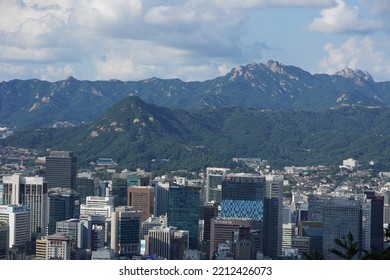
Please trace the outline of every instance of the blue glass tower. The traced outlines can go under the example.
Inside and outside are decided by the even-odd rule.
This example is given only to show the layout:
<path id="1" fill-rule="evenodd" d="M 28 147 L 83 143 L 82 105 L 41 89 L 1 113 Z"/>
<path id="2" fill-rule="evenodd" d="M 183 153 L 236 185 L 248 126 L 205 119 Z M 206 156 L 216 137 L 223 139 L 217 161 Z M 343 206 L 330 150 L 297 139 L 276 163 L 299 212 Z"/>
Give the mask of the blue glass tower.
<path id="1" fill-rule="evenodd" d="M 254 228 L 260 228 L 263 220 L 264 212 L 265 184 L 265 177 L 252 174 L 233 174 L 226 177 L 226 178 L 222 183 L 222 191 L 221 214 L 222 217 L 231 218 L 248 218 L 252 219 Z"/>
<path id="2" fill-rule="evenodd" d="M 170 184 L 168 194 L 169 198 L 168 209 L 168 226 L 173 226 L 180 230 L 189 230 L 189 249 L 198 249 L 199 235 L 199 227 L 200 205 L 200 188 L 178 185 L 174 184 Z"/>

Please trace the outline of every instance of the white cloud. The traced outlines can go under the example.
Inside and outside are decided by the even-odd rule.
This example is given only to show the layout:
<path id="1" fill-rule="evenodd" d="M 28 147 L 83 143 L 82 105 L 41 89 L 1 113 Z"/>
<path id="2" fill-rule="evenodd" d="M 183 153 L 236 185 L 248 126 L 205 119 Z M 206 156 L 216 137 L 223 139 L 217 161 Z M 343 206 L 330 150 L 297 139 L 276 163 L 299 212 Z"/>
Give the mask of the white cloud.
<path id="1" fill-rule="evenodd" d="M 204 80 L 212 76 L 213 77 L 219 74 L 218 67 L 221 62 L 215 59 L 192 57 L 191 52 L 171 47 L 159 45 L 155 45 L 151 46 L 148 42 L 143 42 L 128 40 L 121 40 L 122 44 L 115 46 L 115 40 L 110 43 L 110 51 L 104 53 L 96 54 L 94 60 L 94 66 L 96 70 L 96 78 L 104 80 L 110 79 L 131 80 L 140 80 L 148 77 L 171 78 L 175 78 L 179 77 L 184 80 Z M 196 58 L 196 62 L 192 61 Z"/>
<path id="2" fill-rule="evenodd" d="M 48 48 L 42 48 L 36 49 L 28 47 L 23 48 L 19 47 L 16 47 L 0 45 L 0 60 L 11 63 L 14 62 L 36 62 L 51 61 L 55 60 L 55 58 L 52 50 Z"/>
<path id="3" fill-rule="evenodd" d="M 311 7 L 319 6 L 321 7 L 330 5 L 334 1 L 330 0 L 243 0 L 239 1 L 235 0 L 213 0 L 214 3 L 219 7 L 227 9 L 239 9 L 258 8 L 271 7 L 275 6 L 294 7 L 294 6 Z"/>
<path id="4" fill-rule="evenodd" d="M 17 65 L 6 63 L 0 63 L 0 79 L 3 79 L 3 77 L 6 77 L 11 75 L 15 77 L 21 77 L 26 73 L 27 67 L 23 65 Z"/>
<path id="5" fill-rule="evenodd" d="M 347 67 L 353 69 L 359 69 L 366 70 L 371 73 L 374 77 L 383 78 L 387 78 L 390 73 L 389 60 L 385 53 L 377 48 L 375 43 L 370 37 L 366 37 L 360 40 L 353 38 L 346 41 L 338 47 L 330 43 L 326 44 L 324 48 L 326 55 L 319 63 L 319 68 L 323 71 L 329 74 L 332 74 Z"/>
<path id="6" fill-rule="evenodd" d="M 97 31 L 105 31 L 110 30 L 115 27 L 121 27 L 125 26 L 130 27 L 129 25 L 135 22 L 141 18 L 143 13 L 142 0 L 119 0 L 113 1 L 91 0 L 88 1 L 84 0 L 74 1 L 74 5 L 69 16 L 69 24 L 85 27 L 85 28 Z"/>
<path id="7" fill-rule="evenodd" d="M 381 14 L 382 13 L 388 14 L 390 11 L 390 1 L 386 0 L 364 0 L 367 4 L 371 6 L 371 8 L 372 12 Z"/>
<path id="8" fill-rule="evenodd" d="M 361 33 L 377 31 L 383 28 L 382 22 L 374 20 L 367 19 L 360 17 L 358 7 L 349 8 L 343 0 L 336 0 L 336 6 L 334 7 L 323 9 L 320 13 L 321 16 L 315 19 L 307 26 L 308 30 L 321 32 L 328 33 Z"/>
<path id="9" fill-rule="evenodd" d="M 94 61 L 97 74 L 97 79 L 101 79 L 103 80 L 115 78 L 115 79 L 126 80 L 141 79 L 148 71 L 148 66 L 136 62 L 135 54 L 122 54 L 110 52 L 106 54 L 102 55 Z"/>
<path id="10" fill-rule="evenodd" d="M 222 65 L 219 65 L 217 69 L 218 69 L 218 72 L 219 76 L 223 76 L 230 72 L 233 67 L 230 66 L 225 64 L 220 64 Z"/>
<path id="11" fill-rule="evenodd" d="M 109 79 L 114 78 L 128 80 L 141 79 L 153 76 L 164 78 L 178 77 L 184 80 L 202 80 L 224 74 L 236 65 L 261 59 L 264 50 L 269 48 L 262 38 L 244 38 L 250 10 L 268 7 L 330 7 L 335 0 L 172 0 L 168 1 L 158 0 L 143 1 L 139 0 L 62 0 L 10 0 L 0 1 L 0 61 L 7 63 L 8 67 L 23 67 L 23 77 L 30 75 L 51 79 L 64 78 L 67 74 L 66 65 L 72 65 L 72 74 L 80 75 L 85 79 Z M 366 23 L 365 28 L 372 28 L 372 22 L 361 19 L 355 10 L 341 5 L 345 3 L 339 0 L 336 9 L 341 9 L 352 22 Z M 10 71 L 10 76 L 15 75 Z"/>
<path id="12" fill-rule="evenodd" d="M 53 66 L 54 65 L 49 65 L 43 69 L 39 69 L 38 71 L 40 75 L 40 79 L 45 80 L 54 81 L 61 80 L 74 74 L 74 69 L 72 65 L 68 64 L 64 65 L 66 66 L 61 67 Z"/>

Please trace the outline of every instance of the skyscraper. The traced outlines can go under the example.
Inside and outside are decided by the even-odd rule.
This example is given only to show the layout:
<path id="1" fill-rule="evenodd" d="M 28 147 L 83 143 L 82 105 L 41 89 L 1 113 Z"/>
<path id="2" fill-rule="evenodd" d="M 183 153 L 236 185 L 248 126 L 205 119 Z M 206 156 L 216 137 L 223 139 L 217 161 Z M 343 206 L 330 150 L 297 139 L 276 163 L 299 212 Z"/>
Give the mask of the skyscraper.
<path id="1" fill-rule="evenodd" d="M 188 236 L 188 231 L 182 231 L 178 230 L 174 227 L 167 227 L 161 226 L 150 229 L 146 238 L 146 254 L 151 255 L 157 256 L 157 257 L 169 260 L 174 260 L 183 259 L 184 251 L 188 249 L 188 245 L 189 241 Z"/>
<path id="2" fill-rule="evenodd" d="M 118 256 L 131 258 L 132 256 L 140 254 L 141 227 L 141 211 L 134 211 L 131 207 L 123 206 L 115 209 L 115 212 L 112 213 L 111 222 L 111 247 Z"/>
<path id="3" fill-rule="evenodd" d="M 78 194 L 73 190 L 66 188 L 54 188 L 48 190 L 48 234 L 50 235 L 55 233 L 56 227 L 56 222 L 70 219 L 75 218 L 79 218 L 80 212 L 80 207 Z"/>
<path id="4" fill-rule="evenodd" d="M 60 221 L 56 223 L 56 232 L 64 235 L 71 238 L 77 245 L 77 248 L 86 248 L 84 242 L 85 244 L 83 237 L 84 233 L 84 229 L 82 223 L 77 219 L 70 219 L 68 220 Z"/>
<path id="5" fill-rule="evenodd" d="M 264 205 L 263 233 L 263 244 L 262 251 L 265 256 L 274 257 L 281 255 L 282 251 L 282 226 L 283 192 L 283 176 L 269 175 L 266 178 L 266 187 Z"/>
<path id="6" fill-rule="evenodd" d="M 168 212 L 168 208 L 169 198 L 168 193 L 169 195 L 169 183 L 155 182 L 153 183 L 154 187 L 154 216 L 157 217 L 162 215 L 166 215 Z"/>
<path id="7" fill-rule="evenodd" d="M 167 221 L 166 216 L 155 217 L 153 216 L 151 217 L 150 217 L 146 220 L 142 222 L 142 237 L 140 238 L 144 239 L 147 234 L 148 236 L 148 231 L 153 228 L 156 227 L 161 227 L 159 226 L 166 227 L 167 225 Z"/>
<path id="8" fill-rule="evenodd" d="M 46 159 L 46 177 L 48 188 L 63 188 L 76 189 L 77 159 L 73 154 L 73 152 L 65 151 L 51 151 Z"/>
<path id="9" fill-rule="evenodd" d="M 216 217 L 211 219 L 210 242 L 210 251 L 209 255 L 212 259 L 218 248 L 218 244 L 224 243 L 232 238 L 232 233 L 240 227 L 252 227 L 252 220 L 247 218 L 246 219 L 240 218 L 230 218 Z"/>
<path id="10" fill-rule="evenodd" d="M 31 239 L 31 232 L 30 228 L 31 224 L 30 219 L 30 212 L 26 206 L 8 205 L 0 205 L 0 222 L 6 222 L 9 227 L 9 248 L 16 247 L 22 247 L 27 246 Z"/>
<path id="11" fill-rule="evenodd" d="M 142 222 L 146 220 L 153 214 L 154 210 L 154 188 L 149 186 L 134 186 L 132 187 L 128 187 L 128 192 L 127 197 L 128 195 L 127 204 L 129 206 L 131 206 L 135 209 L 133 210 L 137 210 L 141 211 L 141 220 Z"/>
<path id="12" fill-rule="evenodd" d="M 111 194 L 115 200 L 115 207 L 120 206 L 127 206 L 127 197 L 128 193 L 127 191 L 128 187 L 135 186 L 150 186 L 150 173 L 144 171 L 139 169 L 136 171 L 132 171 L 124 170 L 119 173 L 112 175 L 112 183 Z"/>
<path id="13" fill-rule="evenodd" d="M 250 260 L 251 258 L 252 245 L 251 242 L 250 228 L 248 227 L 239 227 L 239 228 L 233 231 L 232 237 L 230 241 L 229 240 L 230 246 L 230 251 L 233 255 L 235 260 Z"/>
<path id="14" fill-rule="evenodd" d="M 200 207 L 200 220 L 202 224 L 202 229 L 204 230 L 200 231 L 203 233 L 201 240 L 201 249 L 202 253 L 204 253 L 206 259 L 210 259 L 210 255 L 209 254 L 210 250 L 210 246 L 211 224 L 211 219 L 217 217 L 218 215 L 218 206 L 216 202 L 209 202 L 204 205 Z"/>
<path id="15" fill-rule="evenodd" d="M 89 196 L 94 196 L 95 192 L 95 179 L 84 174 L 79 174 L 76 179 L 76 190 L 79 195 L 80 203 L 81 204 L 85 204 L 86 202 L 86 197 Z"/>
<path id="16" fill-rule="evenodd" d="M 205 186 L 203 192 L 203 202 L 210 202 L 212 197 L 210 193 L 212 191 L 222 185 L 222 182 L 225 178 L 230 172 L 230 169 L 226 168 L 217 168 L 209 167 L 207 168 L 206 169 L 206 175 Z M 220 203 L 220 200 L 216 202 Z"/>
<path id="17" fill-rule="evenodd" d="M 200 195 L 200 188 L 178 185 L 172 183 L 169 187 L 169 191 L 168 194 L 169 198 L 168 213 L 168 226 L 173 226 L 180 230 L 189 230 L 189 249 L 198 249 L 199 237 L 199 227 Z"/>
<path id="18" fill-rule="evenodd" d="M 323 243 L 323 223 L 321 222 L 309 221 L 301 221 L 299 224 L 298 230 L 298 234 L 299 236 L 303 236 L 310 237 L 310 247 L 309 245 L 310 250 L 309 254 L 312 255 L 318 254 L 322 254 L 323 248 L 322 249 Z"/>
<path id="19" fill-rule="evenodd" d="M 127 181 L 127 173 L 122 172 L 118 174 L 114 174 L 113 173 L 111 183 L 112 181 L 111 190 L 111 194 L 114 199 L 114 205 L 115 207 L 122 206 L 126 206 L 127 204 L 127 190 L 128 186 Z"/>
<path id="20" fill-rule="evenodd" d="M 359 201 L 342 198 L 332 198 L 334 199 L 327 200 L 323 207 L 323 227 L 324 231 L 323 240 L 323 252 L 324 258 L 330 260 L 339 258 L 334 254 L 329 251 L 331 248 L 340 249 L 340 247 L 335 243 L 335 239 L 341 239 L 346 238 L 349 233 L 351 233 L 355 241 L 360 243 L 362 226 L 362 213 Z M 358 258 L 360 254 L 357 254 L 354 258 Z"/>
<path id="21" fill-rule="evenodd" d="M 47 190 L 47 184 L 44 177 L 26 177 L 19 175 L 13 175 L 11 176 L 5 176 L 3 179 L 4 186 L 3 191 L 3 200 L 4 204 L 12 204 L 19 205 L 19 204 L 27 206 L 30 211 L 31 219 L 31 230 L 34 235 L 39 234 L 46 235 L 47 223 L 47 201 L 48 197 Z"/>
<path id="22" fill-rule="evenodd" d="M 2 221 L 0 221 L 0 260 L 4 260 L 7 259 L 8 255 L 9 243 L 9 227 L 8 222 Z"/>
<path id="23" fill-rule="evenodd" d="M 232 218 L 243 218 L 252 219 L 254 228 L 260 228 L 263 221 L 264 215 L 265 184 L 265 180 L 264 176 L 253 174 L 229 174 L 222 183 L 221 217 Z"/>
<path id="24" fill-rule="evenodd" d="M 106 197 L 88 196 L 86 199 L 86 204 L 82 204 L 80 207 L 80 219 L 84 219 L 84 220 L 88 219 L 88 216 L 93 215 L 100 215 L 105 217 L 109 220 L 111 218 L 111 214 L 114 210 L 114 201 L 112 197 Z"/>
<path id="25" fill-rule="evenodd" d="M 371 200 L 371 207 L 370 240 L 370 250 L 374 252 L 382 251 L 384 244 L 383 232 L 384 210 L 384 197 L 379 195 L 374 191 L 365 191 L 366 198 Z"/>

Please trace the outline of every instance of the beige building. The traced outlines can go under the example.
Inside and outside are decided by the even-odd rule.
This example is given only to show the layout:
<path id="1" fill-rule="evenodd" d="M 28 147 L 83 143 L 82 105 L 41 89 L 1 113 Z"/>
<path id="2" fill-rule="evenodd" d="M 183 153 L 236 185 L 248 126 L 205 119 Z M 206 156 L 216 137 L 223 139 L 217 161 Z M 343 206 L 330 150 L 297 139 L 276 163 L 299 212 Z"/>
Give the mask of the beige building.
<path id="1" fill-rule="evenodd" d="M 141 220 L 142 222 L 148 220 L 151 215 L 153 214 L 154 210 L 154 189 L 153 187 L 145 186 L 137 186 L 133 187 L 129 187 L 127 193 L 127 205 L 132 207 L 135 210 L 141 211 Z"/>

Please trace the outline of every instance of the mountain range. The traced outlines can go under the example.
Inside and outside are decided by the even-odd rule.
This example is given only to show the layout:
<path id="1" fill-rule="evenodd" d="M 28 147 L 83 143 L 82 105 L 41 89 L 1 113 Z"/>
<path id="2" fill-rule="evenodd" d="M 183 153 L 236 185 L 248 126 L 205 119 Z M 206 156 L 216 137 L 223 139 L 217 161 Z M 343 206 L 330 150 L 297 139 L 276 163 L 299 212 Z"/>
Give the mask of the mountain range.
<path id="1" fill-rule="evenodd" d="M 252 64 L 235 68 L 225 76 L 202 82 L 187 82 L 154 78 L 136 82 L 108 81 L 79 81 L 71 77 L 66 80 L 52 83 L 38 80 L 15 80 L 0 83 L 0 115 L 2 124 L 15 130 L 14 135 L 0 141 L 0 145 L 8 145 L 37 149 L 45 153 L 46 149 L 71 150 L 78 156 L 80 166 L 84 166 L 100 157 L 112 157 L 122 167 L 165 171 L 181 169 L 198 170 L 211 166 L 231 166 L 233 157 L 254 157 L 268 160 L 272 166 L 329 164 L 338 165 L 344 159 L 352 157 L 366 164 L 370 161 L 378 162 L 378 168 L 390 168 L 390 93 L 390 82 L 375 82 L 369 73 L 359 70 L 344 69 L 332 75 L 320 74 L 313 75 L 295 66 L 285 66 L 278 62 L 270 61 L 265 64 Z"/>
<path id="2" fill-rule="evenodd" d="M 366 164 L 372 160 L 378 163 L 380 168 L 390 168 L 390 125 L 390 108 L 344 107 L 318 112 L 279 110 L 268 110 L 240 107 L 208 108 L 194 112 L 178 109 L 171 109 L 144 102 L 138 97 L 132 96 L 123 99 L 90 124 L 59 129 L 43 128 L 17 132 L 12 136 L 0 141 L 0 144 L 32 148 L 43 151 L 47 149 L 68 150 L 74 151 L 78 157 L 80 166 L 84 166 L 100 157 L 112 157 L 122 168 L 143 168 L 147 170 L 165 171 L 184 169 L 195 171 L 211 166 L 219 166 L 232 167 L 232 157 L 243 157 L 267 159 L 273 167 L 308 165 L 339 165 L 343 159 L 352 157 Z"/>
<path id="3" fill-rule="evenodd" d="M 369 73 L 359 70 L 344 69 L 332 75 L 322 74 L 312 74 L 294 66 L 287 66 L 272 60 L 265 63 L 255 63 L 234 68 L 224 76 L 201 82 L 185 82 L 178 79 L 162 79 L 154 78 L 137 81 L 121 81 L 117 80 L 101 81 L 80 81 L 70 77 L 62 81 L 52 82 L 37 80 L 13 80 L 0 83 L 0 124 L 19 130 L 41 127 L 55 127 L 74 126 L 86 123 L 90 123 L 124 98 L 130 96 L 137 96 L 148 103 L 168 108 L 184 109 L 190 112 L 194 112 L 207 108 L 219 108 L 236 106 L 249 108 L 279 110 L 297 110 L 317 112 L 347 106 L 376 107 L 390 108 L 390 82 L 375 82 Z"/>

